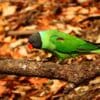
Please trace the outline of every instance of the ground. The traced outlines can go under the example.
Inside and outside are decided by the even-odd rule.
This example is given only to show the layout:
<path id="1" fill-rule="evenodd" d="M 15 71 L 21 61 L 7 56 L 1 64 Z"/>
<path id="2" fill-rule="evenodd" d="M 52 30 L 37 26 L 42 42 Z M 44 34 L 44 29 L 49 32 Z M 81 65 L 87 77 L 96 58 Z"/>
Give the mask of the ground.
<path id="1" fill-rule="evenodd" d="M 66 33 L 68 33 L 92 42 L 96 43 L 100 43 L 100 9 L 99 4 L 100 6 L 100 1 L 98 0 L 24 0 L 0 0 L 0 58 L 4 57 L 8 58 L 19 59 L 32 59 L 35 61 L 40 62 L 44 60 L 44 59 L 51 58 L 52 54 L 46 51 L 35 49 L 37 48 L 31 48 L 30 50 L 28 43 L 28 39 L 29 35 L 37 31 L 49 29 L 57 29 Z M 100 98 L 100 76 L 98 75 L 93 78 L 81 83 L 76 86 L 70 82 L 61 80 L 44 78 L 34 77 L 19 76 L 15 75 L 10 75 L 0 74 L 0 100 L 99 100 Z M 84 60 L 85 61 L 89 61 L 87 60 L 94 61 L 100 59 L 100 55 L 96 54 L 89 54 L 85 55 L 79 55 L 81 56 L 74 58 L 64 60 L 64 64 L 69 64 L 73 62 L 74 61 L 79 62 Z M 55 63 L 58 61 L 57 60 L 54 56 L 50 61 Z"/>

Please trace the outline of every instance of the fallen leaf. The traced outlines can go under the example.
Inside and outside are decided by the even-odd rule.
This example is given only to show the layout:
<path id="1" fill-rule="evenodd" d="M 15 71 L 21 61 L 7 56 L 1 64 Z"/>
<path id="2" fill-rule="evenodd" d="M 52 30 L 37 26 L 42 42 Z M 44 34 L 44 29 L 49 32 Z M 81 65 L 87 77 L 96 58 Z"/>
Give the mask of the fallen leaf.
<path id="1" fill-rule="evenodd" d="M 19 51 L 18 51 L 20 55 L 24 56 L 23 57 L 28 55 L 28 53 L 25 47 L 26 46 L 20 46 L 19 49 Z"/>
<path id="2" fill-rule="evenodd" d="M 95 7 L 90 7 L 89 11 L 90 15 L 95 13 L 99 10 Z"/>
<path id="3" fill-rule="evenodd" d="M 0 55 L 3 56 L 10 55 L 10 51 L 11 53 L 9 46 L 8 42 L 7 44 L 6 42 L 4 45 L 0 47 Z"/>
<path id="4" fill-rule="evenodd" d="M 9 47 L 11 48 L 15 48 L 23 44 L 23 43 L 27 43 L 27 39 L 20 39 L 16 41 L 12 43 L 11 43 Z"/>
<path id="5" fill-rule="evenodd" d="M 0 34 L 3 34 L 4 32 L 4 28 L 1 24 L 0 26 Z"/>
<path id="6" fill-rule="evenodd" d="M 75 87 L 75 92 L 80 95 L 83 95 L 87 90 L 88 92 L 89 88 L 88 86 L 81 86 L 76 88 Z"/>
<path id="7" fill-rule="evenodd" d="M 41 97 L 31 96 L 30 99 L 33 100 L 46 100 L 51 96 L 45 96 Z"/>
<path id="8" fill-rule="evenodd" d="M 11 91 L 16 94 L 21 94 L 23 96 L 27 93 L 25 92 L 31 89 L 31 87 L 30 86 L 26 86 L 18 85 L 20 86 L 15 86 L 15 90 Z"/>
<path id="9" fill-rule="evenodd" d="M 3 10 L 3 12 L 2 16 L 6 16 L 13 15 L 16 11 L 16 6 L 7 6 L 9 7 L 5 7 Z"/>
<path id="10" fill-rule="evenodd" d="M 7 88 L 5 86 L 1 86 L 0 84 L 0 97 L 5 93 Z"/>
<path id="11" fill-rule="evenodd" d="M 50 86 L 50 91 L 54 94 L 55 94 L 60 90 L 66 85 L 66 83 L 58 80 L 53 80 L 53 84 L 51 85 Z"/>
<path id="12" fill-rule="evenodd" d="M 89 54 L 85 55 L 86 59 L 91 60 L 95 60 L 96 59 L 96 55 L 94 54 Z"/>
<path id="13" fill-rule="evenodd" d="M 82 33 L 79 31 L 83 30 L 79 27 L 71 26 L 72 25 L 67 25 L 67 29 L 63 32 L 68 33 L 74 32 L 79 35 Z"/>
<path id="14" fill-rule="evenodd" d="M 100 76 L 98 77 L 97 77 L 93 80 L 92 80 L 88 83 L 91 85 L 96 84 L 100 84 Z"/>
<path id="15" fill-rule="evenodd" d="M 33 83 L 34 87 L 40 89 L 43 85 L 44 84 L 48 82 L 48 79 L 44 78 L 29 78 L 28 80 L 32 85 Z"/>
<path id="16" fill-rule="evenodd" d="M 99 35 L 96 40 L 96 43 L 100 43 L 100 35 Z"/>
<path id="17" fill-rule="evenodd" d="M 35 30 L 37 26 L 35 25 L 29 25 L 31 26 L 26 26 L 22 29 L 25 30 L 33 30 L 34 32 L 34 28 Z"/>
<path id="18" fill-rule="evenodd" d="M 84 15 L 89 14 L 89 10 L 85 8 L 81 8 L 78 12 L 79 14 L 83 14 Z"/>
<path id="19" fill-rule="evenodd" d="M 10 36 L 4 38 L 4 42 L 9 43 L 12 41 L 12 37 Z"/>

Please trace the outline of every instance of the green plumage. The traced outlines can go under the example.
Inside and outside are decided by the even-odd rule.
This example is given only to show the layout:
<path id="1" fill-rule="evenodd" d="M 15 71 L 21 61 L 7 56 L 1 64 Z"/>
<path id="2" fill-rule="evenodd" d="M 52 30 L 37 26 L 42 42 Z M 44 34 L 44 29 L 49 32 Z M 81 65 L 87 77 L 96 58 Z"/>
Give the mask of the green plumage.
<path id="1" fill-rule="evenodd" d="M 48 30 L 40 32 L 39 32 L 41 39 L 42 44 L 41 48 L 49 51 L 55 54 L 61 59 L 63 59 L 75 56 L 80 54 L 89 53 L 100 53 L 100 45 L 96 45 L 94 44 L 79 38 L 68 34 L 66 34 L 57 30 Z"/>

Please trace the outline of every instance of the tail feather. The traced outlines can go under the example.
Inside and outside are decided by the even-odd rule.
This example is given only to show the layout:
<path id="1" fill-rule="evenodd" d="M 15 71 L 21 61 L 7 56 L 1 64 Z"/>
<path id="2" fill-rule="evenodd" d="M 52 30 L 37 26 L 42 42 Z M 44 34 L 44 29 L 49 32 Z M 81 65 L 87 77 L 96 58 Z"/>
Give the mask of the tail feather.
<path id="1" fill-rule="evenodd" d="M 100 49 L 95 49 L 97 50 L 92 50 L 91 53 L 96 53 L 100 54 Z"/>
<path id="2" fill-rule="evenodd" d="M 95 43 L 87 41 L 90 43 L 96 46 L 98 48 L 96 49 L 91 51 L 91 53 L 95 53 L 100 54 L 100 43 Z"/>
<path id="3" fill-rule="evenodd" d="M 96 43 L 88 41 L 87 42 L 96 46 L 100 49 L 100 43 Z"/>
<path id="4" fill-rule="evenodd" d="M 95 45 L 100 49 L 100 43 L 91 43 Z"/>

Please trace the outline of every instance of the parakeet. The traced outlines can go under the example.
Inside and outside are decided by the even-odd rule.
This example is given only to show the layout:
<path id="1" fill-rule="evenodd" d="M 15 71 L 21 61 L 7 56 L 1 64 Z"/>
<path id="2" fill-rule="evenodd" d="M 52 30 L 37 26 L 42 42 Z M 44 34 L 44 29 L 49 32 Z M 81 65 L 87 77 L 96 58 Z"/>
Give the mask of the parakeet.
<path id="1" fill-rule="evenodd" d="M 41 31 L 37 33 L 32 34 L 29 38 L 29 43 L 32 44 L 33 47 L 40 49 L 48 50 L 49 51 L 56 55 L 57 55 L 58 58 L 63 60 L 64 59 L 76 56 L 77 55 L 83 54 L 94 53 L 99 53 L 100 55 L 100 44 L 91 43 L 91 42 L 85 40 L 69 34 L 67 34 L 63 32 L 61 32 L 57 30 L 44 30 L 46 31 Z"/>

